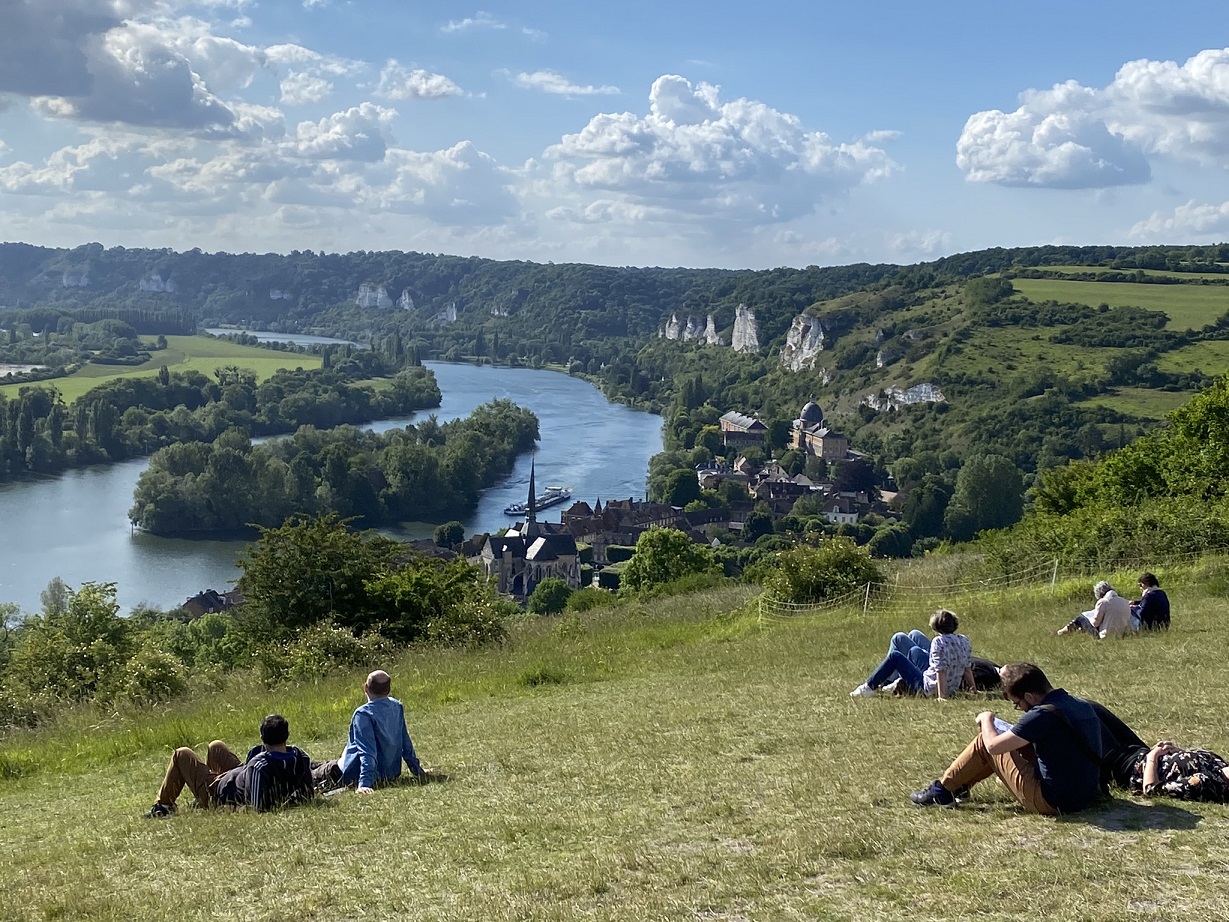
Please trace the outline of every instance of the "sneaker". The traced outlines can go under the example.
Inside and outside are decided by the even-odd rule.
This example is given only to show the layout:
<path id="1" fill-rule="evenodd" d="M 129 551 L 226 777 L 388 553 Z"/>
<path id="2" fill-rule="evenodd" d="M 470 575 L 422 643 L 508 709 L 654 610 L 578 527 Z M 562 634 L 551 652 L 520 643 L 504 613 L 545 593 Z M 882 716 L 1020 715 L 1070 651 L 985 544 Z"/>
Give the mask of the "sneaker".
<path id="1" fill-rule="evenodd" d="M 858 697 L 868 698 L 875 695 L 875 690 L 865 683 L 862 683 L 850 693 L 850 698 L 860 698 Z"/>
<path id="2" fill-rule="evenodd" d="M 151 809 L 143 815 L 145 819 L 163 818 L 167 818 L 171 816 L 175 813 L 175 806 L 156 802 Z"/>
<path id="3" fill-rule="evenodd" d="M 882 687 L 881 691 L 885 694 L 901 697 L 909 693 L 908 687 L 903 678 L 898 678 L 887 685 Z"/>
<path id="4" fill-rule="evenodd" d="M 916 805 L 926 807 L 934 806 L 950 808 L 956 806 L 956 797 L 944 787 L 939 781 L 935 780 L 930 786 L 922 790 L 913 792 L 910 796 L 910 800 Z"/>

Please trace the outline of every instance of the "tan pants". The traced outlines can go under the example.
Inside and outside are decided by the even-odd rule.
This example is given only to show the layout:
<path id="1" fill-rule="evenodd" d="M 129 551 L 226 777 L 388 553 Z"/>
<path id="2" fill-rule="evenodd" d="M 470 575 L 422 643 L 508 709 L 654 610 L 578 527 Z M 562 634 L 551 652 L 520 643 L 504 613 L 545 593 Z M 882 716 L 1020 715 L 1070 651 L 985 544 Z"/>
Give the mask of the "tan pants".
<path id="1" fill-rule="evenodd" d="M 948 791 L 956 791 L 996 775 L 1026 811 L 1047 815 L 1056 815 L 1058 811 L 1048 803 L 1042 793 L 1033 746 L 1029 746 L 993 756 L 988 752 L 979 733 L 960 755 L 955 759 L 939 780 Z"/>
<path id="2" fill-rule="evenodd" d="M 215 740 L 209 744 L 206 761 L 202 762 L 191 748 L 183 747 L 175 750 L 170 761 L 157 799 L 158 803 L 169 806 L 174 805 L 185 785 L 191 790 L 199 804 L 206 807 L 214 804 L 217 783 L 223 774 L 242 765 L 241 760 L 221 741 Z"/>

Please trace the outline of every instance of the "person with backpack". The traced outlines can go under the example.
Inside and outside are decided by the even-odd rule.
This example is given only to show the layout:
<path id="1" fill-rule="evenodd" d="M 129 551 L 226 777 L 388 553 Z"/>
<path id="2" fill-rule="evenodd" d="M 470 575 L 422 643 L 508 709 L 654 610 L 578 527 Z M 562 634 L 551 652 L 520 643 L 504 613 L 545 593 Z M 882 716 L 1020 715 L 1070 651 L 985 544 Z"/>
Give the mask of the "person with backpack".
<path id="1" fill-rule="evenodd" d="M 202 761 L 191 748 L 181 747 L 173 753 L 156 801 L 151 809 L 144 814 L 146 818 L 166 818 L 175 813 L 177 799 L 185 786 L 191 790 L 199 807 L 229 806 L 249 808 L 261 812 L 280 807 L 309 801 L 315 796 L 310 757 L 300 749 L 288 745 L 289 723 L 281 714 L 269 714 L 260 723 L 261 744 L 251 749 L 244 762 L 221 740 L 209 743 L 206 760 Z"/>
<path id="2" fill-rule="evenodd" d="M 406 724 L 404 708 L 401 702 L 391 696 L 391 677 L 382 669 L 369 674 L 363 686 L 366 702 L 353 712 L 348 743 L 339 759 L 319 764 L 314 771 L 316 781 L 323 786 L 357 784 L 357 794 L 373 794 L 376 784 L 400 778 L 403 760 L 416 780 L 426 781 L 429 775 L 419 762 Z"/>
<path id="3" fill-rule="evenodd" d="M 1077 812 L 1093 804 L 1102 791 L 1103 724 L 1092 704 L 1053 687 L 1041 669 L 1033 663 L 1008 663 L 1000 669 L 1004 695 L 1024 715 L 1011 727 L 987 710 L 977 715 L 978 735 L 931 786 L 911 794 L 910 801 L 919 806 L 951 807 L 976 784 L 996 775 L 1026 811 L 1047 815 Z"/>

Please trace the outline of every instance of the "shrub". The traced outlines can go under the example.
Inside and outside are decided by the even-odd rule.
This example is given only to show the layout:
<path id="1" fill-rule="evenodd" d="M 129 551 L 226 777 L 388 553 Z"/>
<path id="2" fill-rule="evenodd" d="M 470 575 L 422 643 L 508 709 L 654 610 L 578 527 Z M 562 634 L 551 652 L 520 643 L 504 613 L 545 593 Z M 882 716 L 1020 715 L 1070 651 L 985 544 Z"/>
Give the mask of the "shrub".
<path id="1" fill-rule="evenodd" d="M 185 670 L 179 659 L 165 651 L 146 646 L 136 653 L 128 662 L 125 668 L 123 691 L 124 696 L 135 703 L 155 703 L 169 700 L 182 695 L 186 687 Z"/>
<path id="2" fill-rule="evenodd" d="M 572 591 L 565 581 L 557 578 L 548 578 L 541 581 L 533 591 L 528 600 L 528 609 L 531 613 L 546 615 L 558 614 L 566 608 L 568 599 Z"/>
<path id="3" fill-rule="evenodd" d="M 611 564 L 623 562 L 630 560 L 635 553 L 635 547 L 616 545 L 609 545 L 606 550 L 606 559 Z"/>
<path id="4" fill-rule="evenodd" d="M 618 604 L 618 598 L 611 593 L 595 587 L 585 587 L 574 592 L 567 598 L 567 607 L 569 611 L 582 612 L 591 610 L 600 607 Z"/>
<path id="5" fill-rule="evenodd" d="M 298 680 L 314 678 L 334 671 L 356 667 L 365 668 L 384 658 L 387 651 L 385 642 L 378 633 L 370 632 L 359 638 L 347 630 L 329 622 L 321 622 L 304 629 L 295 640 L 286 645 L 287 660 L 286 673 L 290 678 Z"/>
<path id="6" fill-rule="evenodd" d="M 848 538 L 833 538 L 822 541 L 818 546 L 802 545 L 779 553 L 771 560 L 772 570 L 764 582 L 766 588 L 777 600 L 803 604 L 817 602 L 837 597 L 864 586 L 868 583 L 882 580 L 882 573 L 866 552 Z"/>
<path id="7" fill-rule="evenodd" d="M 520 608 L 512 601 L 494 599 L 469 599 L 432 618 L 426 623 L 423 639 L 427 644 L 445 646 L 476 647 L 502 643 L 507 635 L 505 620 L 510 617 L 521 614 Z"/>

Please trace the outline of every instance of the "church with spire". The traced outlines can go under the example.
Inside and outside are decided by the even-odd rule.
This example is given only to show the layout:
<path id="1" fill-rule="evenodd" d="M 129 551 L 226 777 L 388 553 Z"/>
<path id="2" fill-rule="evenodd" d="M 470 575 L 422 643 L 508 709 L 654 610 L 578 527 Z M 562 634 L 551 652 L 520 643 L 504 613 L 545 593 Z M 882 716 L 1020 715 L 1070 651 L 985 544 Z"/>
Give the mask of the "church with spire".
<path id="1" fill-rule="evenodd" d="M 532 461 L 524 520 L 513 525 L 501 536 L 489 536 L 481 549 L 481 565 L 485 574 L 495 580 L 498 592 L 514 597 L 523 604 L 542 580 L 554 577 L 562 580 L 572 589 L 580 588 L 580 558 L 575 538 L 563 525 L 537 521 L 536 466 Z"/>

